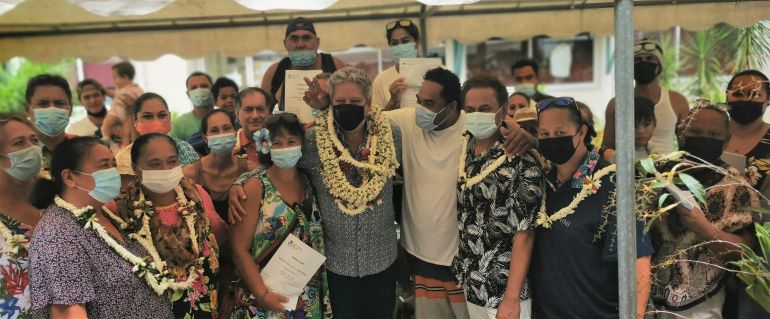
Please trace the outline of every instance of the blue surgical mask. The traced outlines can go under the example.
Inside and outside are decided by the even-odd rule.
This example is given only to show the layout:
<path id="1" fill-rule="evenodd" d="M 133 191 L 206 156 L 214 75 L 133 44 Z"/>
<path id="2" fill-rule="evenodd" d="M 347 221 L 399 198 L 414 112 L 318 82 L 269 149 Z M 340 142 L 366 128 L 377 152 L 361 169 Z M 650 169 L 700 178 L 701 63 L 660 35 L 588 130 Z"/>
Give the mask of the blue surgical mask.
<path id="1" fill-rule="evenodd" d="M 113 200 L 119 196 L 121 187 L 121 178 L 116 168 L 108 168 L 91 173 L 91 174 L 80 172 L 79 173 L 91 176 L 94 180 L 95 185 L 93 190 L 87 190 L 76 185 L 77 188 L 88 192 L 89 195 L 96 200 L 102 203 L 106 203 Z"/>
<path id="2" fill-rule="evenodd" d="M 217 155 L 221 155 L 219 156 L 230 154 L 236 142 L 235 133 L 228 133 L 219 135 L 207 137 L 207 144 L 210 150 Z"/>
<path id="3" fill-rule="evenodd" d="M 40 146 L 31 146 L 31 147 L 18 151 L 6 154 L 0 154 L 10 159 L 11 166 L 3 169 L 7 173 L 20 181 L 24 181 L 28 180 L 40 172 L 42 161 L 42 152 Z"/>
<path id="4" fill-rule="evenodd" d="M 316 50 L 296 50 L 294 51 L 290 51 L 288 55 L 292 63 L 292 65 L 300 67 L 308 67 L 314 64 L 317 54 Z"/>
<path id="5" fill-rule="evenodd" d="M 414 43 L 410 42 L 411 43 L 405 43 L 390 47 L 390 50 L 397 65 L 400 61 L 400 58 L 417 58 L 417 51 Z"/>
<path id="6" fill-rule="evenodd" d="M 51 137 L 56 136 L 63 133 L 69 123 L 69 110 L 53 107 L 49 107 L 45 108 L 37 108 L 33 110 L 35 121 L 34 126 L 42 133 Z"/>
<path id="7" fill-rule="evenodd" d="M 498 128 L 495 121 L 496 113 L 480 112 L 474 112 L 472 113 L 465 113 L 465 128 L 472 134 L 474 138 L 481 139 L 485 139 L 491 136 L 496 132 Z"/>
<path id="8" fill-rule="evenodd" d="M 515 86 L 515 92 L 524 94 L 525 95 L 531 98 L 535 95 L 536 91 L 535 85 L 532 83 L 522 83 Z"/>
<path id="9" fill-rule="evenodd" d="M 189 97 L 194 107 L 208 107 L 213 105 L 214 98 L 212 93 L 209 88 L 200 88 L 189 91 Z"/>
<path id="10" fill-rule="evenodd" d="M 297 146 L 293 147 L 278 149 L 270 149 L 271 161 L 280 168 L 287 169 L 295 166 L 301 157 L 302 155 L 301 146 Z"/>
<path id="11" fill-rule="evenodd" d="M 429 131 L 434 130 L 448 119 L 446 116 L 440 123 L 434 123 L 436 117 L 447 109 L 451 103 L 445 106 L 442 110 L 437 113 L 433 112 L 421 105 L 416 106 L 415 113 L 415 118 L 417 126 L 421 128 Z"/>

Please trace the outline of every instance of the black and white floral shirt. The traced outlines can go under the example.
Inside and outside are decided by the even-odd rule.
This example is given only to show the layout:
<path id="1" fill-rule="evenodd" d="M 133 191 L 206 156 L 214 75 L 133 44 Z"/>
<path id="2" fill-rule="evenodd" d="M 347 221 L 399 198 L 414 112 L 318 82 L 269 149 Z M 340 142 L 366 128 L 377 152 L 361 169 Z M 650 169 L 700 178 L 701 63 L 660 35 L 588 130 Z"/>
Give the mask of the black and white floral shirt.
<path id="1" fill-rule="evenodd" d="M 535 228 L 535 217 L 540 207 L 543 191 L 543 166 L 536 151 L 531 151 L 505 162 L 480 182 L 464 190 L 458 186 L 458 214 L 460 241 L 459 251 L 453 262 L 453 271 L 471 303 L 489 308 L 497 308 L 505 293 L 512 254 L 513 238 L 518 231 L 530 230 Z M 486 153 L 475 157 L 473 153 L 475 139 L 470 141 L 467 149 L 465 162 L 466 176 L 473 177 L 504 154 L 501 137 Z M 524 300 L 530 298 L 530 287 L 528 279 L 522 287 L 520 298 Z"/>

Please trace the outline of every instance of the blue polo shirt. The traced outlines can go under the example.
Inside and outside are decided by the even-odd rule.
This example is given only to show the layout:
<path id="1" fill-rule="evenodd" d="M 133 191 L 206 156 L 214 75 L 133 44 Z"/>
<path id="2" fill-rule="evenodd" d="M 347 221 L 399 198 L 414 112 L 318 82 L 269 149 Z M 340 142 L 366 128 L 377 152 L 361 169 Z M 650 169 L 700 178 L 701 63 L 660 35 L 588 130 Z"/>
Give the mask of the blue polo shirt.
<path id="1" fill-rule="evenodd" d="M 617 222 L 614 206 L 607 207 L 615 188 L 613 173 L 603 177 L 598 192 L 584 199 L 577 207 L 574 213 L 554 222 L 551 228 L 538 227 L 533 250 L 532 266 L 530 271 L 533 287 L 535 307 L 544 314 L 546 318 L 586 318 L 595 319 L 619 317 L 617 242 L 616 238 Z M 569 205 L 573 199 L 580 191 L 579 182 L 569 181 L 557 187 L 555 166 L 547 176 L 546 191 L 546 213 L 551 215 L 560 209 Z M 643 234 L 643 224 L 637 221 L 637 257 L 652 255 L 653 249 L 649 236 Z M 581 168 L 591 174 L 607 166 L 608 163 L 591 152 Z M 592 171 L 588 161 L 597 161 Z M 604 223 L 604 229 L 599 228 Z"/>

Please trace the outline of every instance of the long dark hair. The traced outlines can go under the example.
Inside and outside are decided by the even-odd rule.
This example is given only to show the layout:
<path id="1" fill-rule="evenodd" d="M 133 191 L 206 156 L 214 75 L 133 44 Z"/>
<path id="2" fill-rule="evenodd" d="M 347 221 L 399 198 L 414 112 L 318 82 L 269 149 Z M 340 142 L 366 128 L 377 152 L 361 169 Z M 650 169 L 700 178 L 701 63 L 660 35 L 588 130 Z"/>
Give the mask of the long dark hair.
<path id="1" fill-rule="evenodd" d="M 84 159 L 92 147 L 100 144 L 100 141 L 94 137 L 87 136 L 64 140 L 52 152 L 50 167 L 51 179 L 39 178 L 36 182 L 29 198 L 29 202 L 38 209 L 43 209 L 51 205 L 54 201 L 55 196 L 61 195 L 64 189 L 64 184 L 61 176 L 63 170 L 82 170 L 82 164 Z"/>

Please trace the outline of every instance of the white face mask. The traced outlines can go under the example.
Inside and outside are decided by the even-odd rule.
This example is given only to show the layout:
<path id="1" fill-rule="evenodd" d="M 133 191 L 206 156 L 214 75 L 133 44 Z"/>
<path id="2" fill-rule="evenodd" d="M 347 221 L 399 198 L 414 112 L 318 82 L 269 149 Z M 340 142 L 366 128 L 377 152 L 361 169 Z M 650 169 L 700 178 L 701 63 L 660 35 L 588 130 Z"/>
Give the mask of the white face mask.
<path id="1" fill-rule="evenodd" d="M 142 185 L 146 187 L 150 191 L 157 194 L 165 194 L 175 189 L 179 184 L 184 175 L 181 166 L 178 166 L 168 170 L 141 170 L 142 173 L 141 180 Z"/>

